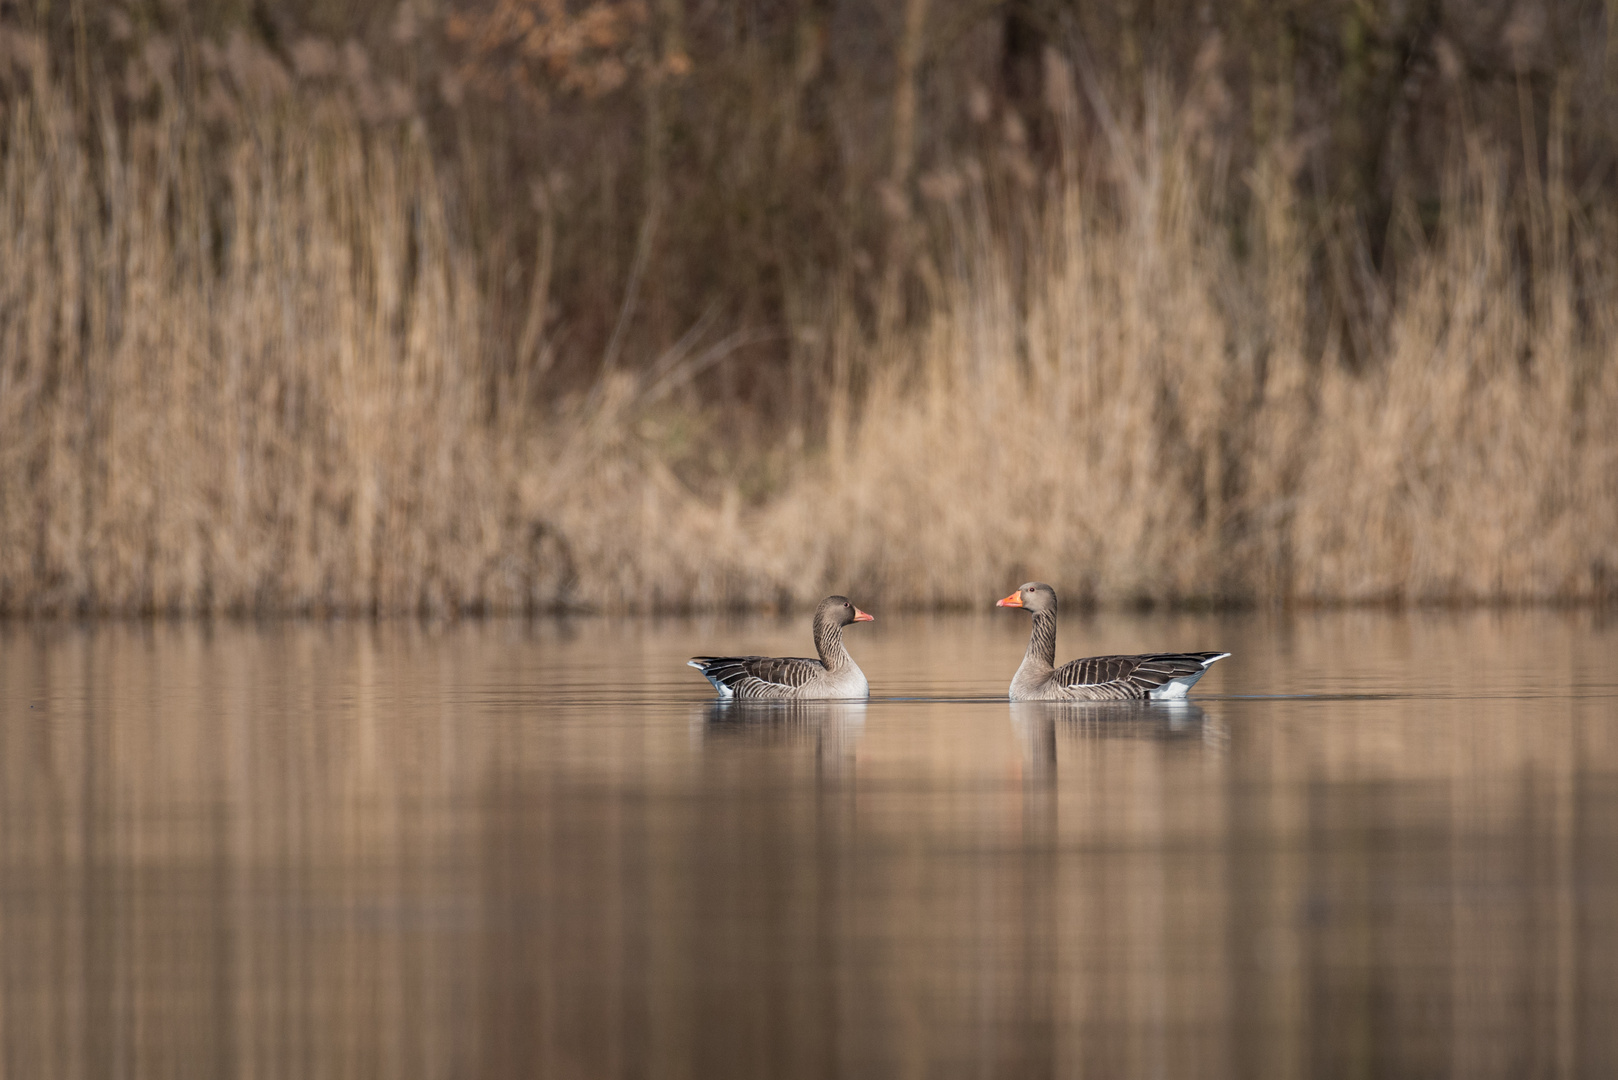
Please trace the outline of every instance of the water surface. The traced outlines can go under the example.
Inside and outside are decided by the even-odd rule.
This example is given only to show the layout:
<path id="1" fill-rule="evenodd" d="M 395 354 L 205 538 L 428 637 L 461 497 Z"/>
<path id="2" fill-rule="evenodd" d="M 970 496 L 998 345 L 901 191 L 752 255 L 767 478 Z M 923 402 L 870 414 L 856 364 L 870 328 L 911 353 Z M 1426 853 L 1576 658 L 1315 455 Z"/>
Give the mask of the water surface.
<path id="1" fill-rule="evenodd" d="M 0 624 L 0 1069 L 6 1077 L 1318 1077 L 1613 1077 L 1618 1067 L 1618 632 L 1598 611 L 1399 614 L 1063 617 L 1059 655 L 1180 648 L 1229 650 L 1184 707 L 1011 706 L 1003 697 L 1028 629 L 1019 612 L 943 617 L 884 614 L 846 635 L 873 684 L 870 704 L 723 709 L 684 659 L 695 652 L 806 652 L 807 618 L 462 622 Z"/>

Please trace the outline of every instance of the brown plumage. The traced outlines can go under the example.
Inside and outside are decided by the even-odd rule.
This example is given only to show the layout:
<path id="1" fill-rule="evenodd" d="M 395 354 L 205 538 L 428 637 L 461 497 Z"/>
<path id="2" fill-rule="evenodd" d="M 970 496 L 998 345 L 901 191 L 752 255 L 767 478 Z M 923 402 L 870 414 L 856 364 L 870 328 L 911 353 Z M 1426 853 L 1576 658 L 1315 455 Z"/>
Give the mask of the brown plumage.
<path id="1" fill-rule="evenodd" d="M 693 657 L 687 665 L 699 669 L 724 699 L 760 700 L 771 699 L 813 700 L 864 699 L 870 695 L 867 679 L 842 644 L 841 628 L 855 622 L 873 621 L 873 617 L 854 606 L 846 597 L 833 595 L 820 602 L 813 621 L 814 639 L 819 658 L 781 658 L 754 656 Z"/>
<path id="2" fill-rule="evenodd" d="M 1222 652 L 1171 653 L 1101 656 L 1077 659 L 1059 668 L 1054 667 L 1057 601 L 1053 588 L 1043 583 L 1032 581 L 998 602 L 997 606 L 1025 608 L 1034 618 L 1029 645 L 1010 686 L 1010 699 L 1017 701 L 1110 701 L 1182 699 L 1212 663 L 1231 654 Z"/>

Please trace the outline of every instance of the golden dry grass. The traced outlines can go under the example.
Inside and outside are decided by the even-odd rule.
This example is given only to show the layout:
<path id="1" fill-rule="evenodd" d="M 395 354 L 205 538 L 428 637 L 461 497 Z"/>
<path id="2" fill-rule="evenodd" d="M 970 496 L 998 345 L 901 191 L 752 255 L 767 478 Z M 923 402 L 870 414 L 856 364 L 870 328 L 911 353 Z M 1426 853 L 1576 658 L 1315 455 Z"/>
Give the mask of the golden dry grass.
<path id="1" fill-rule="evenodd" d="M 1390 309 L 1385 352 L 1353 369 L 1335 338 L 1310 351 L 1306 341 L 1306 258 L 1291 182 L 1273 160 L 1252 177 L 1259 213 L 1250 263 L 1233 265 L 1172 133 L 1159 133 L 1140 156 L 1151 163 L 1117 214 L 1095 211 L 1077 186 L 1042 228 L 1026 318 L 1017 311 L 1001 249 L 988 237 L 975 242 L 940 311 L 920 336 L 888 344 L 908 361 L 883 367 L 845 451 L 833 454 L 830 476 L 810 480 L 776 511 L 803 535 L 818 521 L 840 522 L 807 563 L 831 581 L 911 603 L 972 603 L 1033 576 L 1099 602 L 1588 600 L 1613 595 L 1618 567 L 1618 372 L 1611 271 L 1612 220 L 1576 219 L 1554 185 L 1526 205 L 1509 203 L 1499 160 L 1477 147 L 1458 165 L 1439 244 L 1416 256 Z M 1531 275 L 1512 254 L 1522 232 L 1531 237 Z"/>
<path id="2" fill-rule="evenodd" d="M 1413 255 L 1387 305 L 1385 347 L 1351 365 L 1336 337 L 1310 344 L 1304 219 L 1280 151 L 1253 174 L 1247 257 L 1237 262 L 1188 142 L 1167 120 L 1135 138 L 1136 173 L 1110 187 L 1072 177 L 1016 245 L 991 230 L 970 189 L 941 210 L 950 238 L 930 316 L 872 340 L 836 305 L 818 312 L 827 434 L 760 498 L 721 473 L 705 495 L 680 480 L 649 426 L 651 403 L 669 413 L 668 364 L 619 364 L 587 397 L 535 406 L 518 365 L 480 286 L 490 270 L 455 232 L 431 153 L 409 127 L 363 128 L 340 107 L 244 112 L 221 155 L 177 112 L 120 128 L 82 123 L 63 97 L 42 80 L 6 113 L 0 205 L 0 612 L 512 611 L 564 605 L 637 609 L 811 601 L 836 588 L 880 603 L 980 604 L 1030 576 L 1094 601 L 1591 600 L 1618 589 L 1618 296 L 1601 252 L 1615 250 L 1618 222 L 1575 210 L 1554 181 L 1510 187 L 1497 160 L 1479 146 L 1458 157 L 1439 241 Z M 695 398 L 679 408 L 708 425 Z"/>

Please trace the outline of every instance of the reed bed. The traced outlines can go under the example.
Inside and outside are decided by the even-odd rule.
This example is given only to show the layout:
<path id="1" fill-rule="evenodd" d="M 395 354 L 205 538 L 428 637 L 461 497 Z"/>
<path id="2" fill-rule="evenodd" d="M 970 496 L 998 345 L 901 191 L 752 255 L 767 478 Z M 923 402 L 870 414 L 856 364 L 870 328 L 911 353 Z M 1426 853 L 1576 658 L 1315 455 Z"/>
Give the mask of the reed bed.
<path id="1" fill-rule="evenodd" d="M 804 301 L 797 372 L 821 372 L 815 413 L 722 459 L 779 462 L 764 490 L 749 490 L 733 464 L 694 482 L 670 457 L 669 424 L 719 442 L 728 421 L 703 403 L 694 366 L 679 354 L 608 365 L 586 394 L 538 393 L 483 284 L 499 271 L 454 227 L 455 197 L 416 125 L 363 125 L 340 105 L 244 108 L 220 132 L 180 109 L 124 125 L 75 107 L 42 76 L 5 111 L 0 194 L 0 613 L 451 613 L 583 608 L 630 610 L 806 603 L 835 588 L 877 605 L 978 605 L 1033 576 L 1087 602 L 1596 601 L 1618 592 L 1618 300 L 1608 259 L 1618 235 L 1612 215 L 1576 208 L 1553 174 L 1513 183 L 1503 159 L 1478 143 L 1457 151 L 1436 240 L 1422 237 L 1360 353 L 1335 333 L 1310 333 L 1306 225 L 1282 148 L 1247 177 L 1241 257 L 1230 240 L 1230 202 L 1205 179 L 1192 139 L 1169 115 L 1131 134 L 1116 177 L 1068 174 L 1009 237 L 981 184 L 961 182 L 935 204 L 934 293 L 923 318 L 867 322 L 846 303 Z"/>
<path id="2" fill-rule="evenodd" d="M 1183 131 L 1143 132 L 1135 158 L 1147 164 L 1112 209 L 1072 182 L 1034 237 L 1026 307 L 1020 307 L 1004 244 L 968 225 L 946 301 L 921 334 L 888 344 L 901 361 L 878 369 L 857 425 L 826 476 L 808 482 L 778 508 L 778 535 L 813 536 L 817 523 L 833 523 L 802 561 L 826 580 L 916 605 L 980 603 L 1026 578 L 1048 579 L 1065 595 L 1103 604 L 1586 601 L 1612 597 L 1618 560 L 1618 390 L 1610 218 L 1576 214 L 1555 180 L 1510 194 L 1503 157 L 1474 143 L 1458 156 L 1438 241 L 1412 258 L 1373 355 L 1352 363 L 1340 334 L 1309 343 L 1306 245 L 1292 181 L 1276 157 L 1255 171 L 1248 261 L 1236 265 L 1199 184 Z"/>

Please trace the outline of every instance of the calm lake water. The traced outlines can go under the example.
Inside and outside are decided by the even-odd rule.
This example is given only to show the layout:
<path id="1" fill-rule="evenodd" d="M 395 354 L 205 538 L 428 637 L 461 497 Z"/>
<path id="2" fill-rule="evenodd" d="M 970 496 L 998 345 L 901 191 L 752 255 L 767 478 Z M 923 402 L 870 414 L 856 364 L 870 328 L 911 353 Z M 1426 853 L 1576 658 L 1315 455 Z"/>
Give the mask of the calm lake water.
<path id="1" fill-rule="evenodd" d="M 1618 622 L 1591 611 L 1063 617 L 1059 656 L 1158 649 L 1229 649 L 1184 708 L 1011 705 L 1003 698 L 1029 625 L 1018 612 L 932 617 L 882 613 L 846 635 L 873 686 L 869 705 L 723 709 L 684 660 L 694 652 L 808 652 L 807 618 L 416 623 L 0 623 L 0 1076 L 26 1078 L 1166 1077 L 1618 1077 Z"/>

